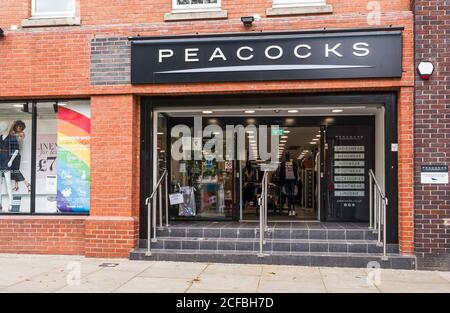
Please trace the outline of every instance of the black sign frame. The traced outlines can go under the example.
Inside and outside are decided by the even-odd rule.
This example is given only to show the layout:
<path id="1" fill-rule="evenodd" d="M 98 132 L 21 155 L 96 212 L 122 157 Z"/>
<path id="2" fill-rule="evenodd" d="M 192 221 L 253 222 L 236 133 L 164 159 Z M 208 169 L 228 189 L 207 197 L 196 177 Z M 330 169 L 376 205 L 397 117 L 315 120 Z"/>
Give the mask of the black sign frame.
<path id="1" fill-rule="evenodd" d="M 374 29 L 264 33 L 250 33 L 186 36 L 152 37 L 130 37 L 131 43 L 131 83 L 136 84 L 255 81 L 294 80 L 366 78 L 400 78 L 402 74 L 402 28 Z"/>

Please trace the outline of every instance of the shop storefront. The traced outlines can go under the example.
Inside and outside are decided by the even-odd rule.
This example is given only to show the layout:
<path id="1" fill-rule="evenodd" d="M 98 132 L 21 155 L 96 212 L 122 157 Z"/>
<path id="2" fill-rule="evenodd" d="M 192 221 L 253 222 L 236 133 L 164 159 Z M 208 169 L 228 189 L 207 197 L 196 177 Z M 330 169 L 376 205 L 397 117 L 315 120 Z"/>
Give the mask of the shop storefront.
<path id="1" fill-rule="evenodd" d="M 270 175 L 270 206 L 269 221 L 369 222 L 370 208 L 369 170 L 374 172 L 390 200 L 389 219 L 389 242 L 398 243 L 398 229 L 397 188 L 385 188 L 385 181 L 397 182 L 397 98 L 395 93 L 368 93 L 355 92 L 344 94 L 239 95 L 165 98 L 142 98 L 142 155 L 151 154 L 151 159 L 142 157 L 141 178 L 149 183 L 141 184 L 141 203 L 145 203 L 153 184 L 166 172 L 170 182 L 160 196 L 154 197 L 154 206 L 166 207 L 171 221 L 258 221 L 258 199 L 261 195 L 262 165 L 273 164 L 274 168 Z M 233 35 L 173 38 L 132 38 L 132 81 L 136 84 L 149 84 L 210 81 L 357 78 L 372 77 L 398 77 L 402 76 L 401 57 L 401 28 L 387 30 L 286 33 L 257 35 Z M 143 240 L 147 233 L 147 207 L 142 205 L 140 233 Z M 286 163 L 296 168 L 287 180 L 283 171 Z M 183 194 L 183 203 L 171 204 L 168 197 Z M 166 215 L 161 208 L 160 215 Z"/>
<path id="2" fill-rule="evenodd" d="M 383 250 L 369 226 L 385 216 L 374 216 L 373 207 L 387 206 L 385 236 L 391 263 L 382 266 L 414 268 L 413 200 L 413 98 L 414 84 L 412 11 L 406 3 L 394 3 L 377 24 L 367 24 L 365 3 L 327 5 L 327 15 L 287 15 L 280 18 L 261 4 L 251 3 L 252 9 L 265 17 L 251 26 L 241 24 L 241 16 L 249 14 L 224 2 L 229 14 L 210 21 L 190 19 L 194 13 L 183 13 L 184 20 L 169 20 L 181 16 L 170 12 L 170 1 L 151 2 L 152 9 L 161 6 L 161 12 L 139 16 L 130 8 L 111 6 L 111 16 L 119 14 L 112 25 L 95 11 L 104 9 L 104 4 L 76 7 L 77 25 L 42 27 L 43 19 L 10 18 L 18 28 L 1 24 L 0 57 L 4 70 L 0 75 L 0 123 L 2 134 L 2 172 L 0 191 L 0 252 L 80 254 L 95 257 L 129 257 L 135 259 L 164 259 L 311 264 L 313 256 L 333 256 L 326 264 L 365 266 L 361 253 L 379 262 Z M 267 233 L 266 260 L 256 258 L 264 181 L 267 198 L 268 224 L 275 230 Z M 146 257 L 149 234 L 158 236 L 152 244 L 153 257 Z M 374 177 L 379 188 L 373 189 Z M 149 217 L 149 203 L 154 210 Z"/>

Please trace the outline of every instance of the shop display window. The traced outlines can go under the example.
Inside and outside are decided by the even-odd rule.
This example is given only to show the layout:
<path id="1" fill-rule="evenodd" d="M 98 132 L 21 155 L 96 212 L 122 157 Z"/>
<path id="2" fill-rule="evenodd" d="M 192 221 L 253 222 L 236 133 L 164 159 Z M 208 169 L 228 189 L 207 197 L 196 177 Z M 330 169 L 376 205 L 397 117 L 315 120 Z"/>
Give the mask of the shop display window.
<path id="1" fill-rule="evenodd" d="M 0 138 L 1 168 L 2 172 L 1 176 L 0 193 L 1 213 L 19 214 L 24 213 L 55 214 L 88 214 L 90 209 L 90 106 L 89 101 L 83 100 L 73 101 L 9 103 L 0 103 Z"/>

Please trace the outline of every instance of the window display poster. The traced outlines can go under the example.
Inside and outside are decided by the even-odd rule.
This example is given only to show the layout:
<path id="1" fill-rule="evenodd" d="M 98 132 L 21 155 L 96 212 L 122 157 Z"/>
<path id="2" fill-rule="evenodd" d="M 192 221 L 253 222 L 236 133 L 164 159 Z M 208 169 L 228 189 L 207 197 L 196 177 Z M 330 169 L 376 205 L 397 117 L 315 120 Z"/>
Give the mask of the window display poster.
<path id="1" fill-rule="evenodd" d="M 56 175 L 57 161 L 56 163 L 57 153 L 57 134 L 39 134 L 37 138 L 36 170 L 37 186 L 46 186 L 46 180 L 48 175 L 52 176 Z M 46 192 L 42 191 L 40 192 L 44 193 L 50 193 L 47 189 Z"/>
<path id="2" fill-rule="evenodd" d="M 57 157 L 58 161 L 57 174 L 57 206 L 59 212 L 67 212 L 88 213 L 90 209 L 90 147 L 91 131 L 90 127 L 91 123 L 89 104 L 83 105 L 69 106 L 60 106 L 58 110 L 58 140 Z"/>

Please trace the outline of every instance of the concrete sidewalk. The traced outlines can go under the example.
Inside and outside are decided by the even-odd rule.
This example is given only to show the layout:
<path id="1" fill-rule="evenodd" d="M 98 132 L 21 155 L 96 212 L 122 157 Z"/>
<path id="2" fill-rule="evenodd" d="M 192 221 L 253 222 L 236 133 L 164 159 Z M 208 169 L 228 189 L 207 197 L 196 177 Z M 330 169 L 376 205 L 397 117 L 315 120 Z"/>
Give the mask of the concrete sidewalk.
<path id="1" fill-rule="evenodd" d="M 431 292 L 450 293 L 450 272 L 436 272 L 335 268 L 258 265 L 215 264 L 201 263 L 153 262 L 121 260 L 91 259 L 78 256 L 45 256 L 0 254 L 0 292 L 90 292 L 150 292 L 172 292 L 181 293 L 210 292 L 214 293 L 247 292 L 279 292 L 283 293 L 300 292 L 344 292 L 348 293 L 369 292 Z"/>

